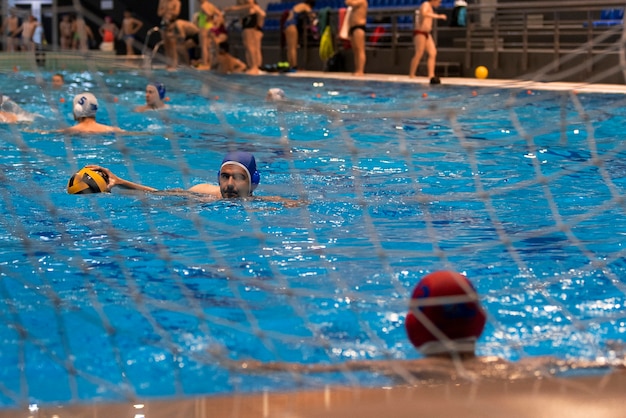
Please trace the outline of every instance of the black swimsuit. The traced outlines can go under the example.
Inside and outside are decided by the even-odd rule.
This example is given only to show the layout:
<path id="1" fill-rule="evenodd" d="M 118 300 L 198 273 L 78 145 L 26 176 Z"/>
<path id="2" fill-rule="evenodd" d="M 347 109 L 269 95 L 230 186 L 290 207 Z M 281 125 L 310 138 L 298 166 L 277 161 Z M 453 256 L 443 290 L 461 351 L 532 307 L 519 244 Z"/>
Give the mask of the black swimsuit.
<path id="1" fill-rule="evenodd" d="M 364 25 L 356 25 L 349 28 L 348 35 L 351 36 L 355 30 L 364 30 L 362 31 L 366 32 L 366 26 Z"/>
<path id="2" fill-rule="evenodd" d="M 260 31 L 262 30 L 258 25 L 258 18 L 257 14 L 251 14 L 242 18 L 242 29 L 256 29 Z"/>

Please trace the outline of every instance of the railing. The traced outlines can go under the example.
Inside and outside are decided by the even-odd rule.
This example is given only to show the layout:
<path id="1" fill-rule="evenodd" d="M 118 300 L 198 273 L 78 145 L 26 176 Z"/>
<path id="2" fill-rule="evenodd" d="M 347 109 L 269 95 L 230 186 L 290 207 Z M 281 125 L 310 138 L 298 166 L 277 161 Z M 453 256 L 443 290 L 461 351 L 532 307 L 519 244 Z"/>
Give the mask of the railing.
<path id="1" fill-rule="evenodd" d="M 553 0 L 544 2 L 527 2 L 501 3 L 493 5 L 475 4 L 467 6 L 467 26 L 462 28 L 450 27 L 448 23 L 452 13 L 452 8 L 437 10 L 448 15 L 448 22 L 435 21 L 433 36 L 440 52 L 456 52 L 466 68 L 472 68 L 472 56 L 477 52 L 491 54 L 491 69 L 499 69 L 501 56 L 505 52 L 514 52 L 521 55 L 521 72 L 529 68 L 529 55 L 536 52 L 551 53 L 556 61 L 565 54 L 574 54 L 591 56 L 595 54 L 617 54 L 621 45 L 623 10 L 626 5 L 625 0 L 570 0 L 566 2 Z M 408 49 L 412 49 L 415 5 L 408 6 L 406 0 L 395 0 L 403 6 L 387 7 L 370 7 L 368 11 L 368 49 L 390 48 L 394 55 Z M 279 38 L 271 35 L 274 30 L 279 36 L 280 11 L 269 11 L 267 18 L 269 24 L 263 44 L 280 43 Z M 302 46 L 306 54 L 306 49 L 319 47 L 317 41 L 309 34 Z M 338 25 L 338 11 L 332 10 L 330 20 L 336 34 Z M 374 28 L 382 28 L 375 41 L 371 38 Z M 388 4 L 396 4 L 390 0 Z"/>
<path id="2" fill-rule="evenodd" d="M 163 46 L 164 43 L 159 26 L 156 26 L 148 30 L 144 43 L 142 50 L 143 63 L 143 67 L 148 69 L 152 68 L 153 60 L 159 49 Z M 150 40 L 154 34 L 159 35 L 160 40 L 150 47 Z"/>
<path id="3" fill-rule="evenodd" d="M 487 47 L 492 50 L 492 68 L 497 69 L 500 63 L 499 56 L 504 51 L 516 51 L 522 54 L 522 71 L 528 70 L 528 53 L 535 51 L 552 51 L 555 61 L 564 54 L 572 53 L 587 54 L 590 58 L 593 54 L 617 52 L 623 27 L 623 9 L 625 2 L 621 0 L 593 1 L 570 0 L 566 3 L 553 1 L 549 2 L 527 3 L 520 2 L 499 4 L 495 6 L 486 6 L 470 5 L 467 10 L 469 22 L 465 37 L 465 56 L 466 66 L 471 66 L 471 54 L 478 48 L 485 48 L 485 40 L 489 40 Z M 622 10 L 622 19 L 608 19 L 603 16 L 610 10 Z"/>

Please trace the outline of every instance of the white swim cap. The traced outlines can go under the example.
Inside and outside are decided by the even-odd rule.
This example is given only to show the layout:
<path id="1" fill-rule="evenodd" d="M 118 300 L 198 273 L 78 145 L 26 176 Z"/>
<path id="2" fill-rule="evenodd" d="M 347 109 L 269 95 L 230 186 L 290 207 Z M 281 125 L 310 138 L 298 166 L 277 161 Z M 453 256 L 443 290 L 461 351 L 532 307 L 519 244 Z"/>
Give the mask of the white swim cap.
<path id="1" fill-rule="evenodd" d="M 98 106 L 98 102 L 96 98 L 92 93 L 85 92 L 79 94 L 74 97 L 73 104 L 73 112 L 76 119 L 87 117 L 95 117 Z"/>
<path id="2" fill-rule="evenodd" d="M 282 100 L 286 99 L 286 97 L 285 93 L 282 89 L 278 88 L 270 88 L 267 92 L 266 99 L 269 100 Z"/>

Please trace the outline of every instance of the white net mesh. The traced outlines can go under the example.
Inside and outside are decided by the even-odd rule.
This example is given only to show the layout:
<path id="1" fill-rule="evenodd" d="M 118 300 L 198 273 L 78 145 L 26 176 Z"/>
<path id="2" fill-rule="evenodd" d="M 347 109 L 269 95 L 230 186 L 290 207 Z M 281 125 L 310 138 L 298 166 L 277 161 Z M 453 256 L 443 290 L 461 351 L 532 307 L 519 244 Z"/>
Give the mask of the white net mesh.
<path id="1" fill-rule="evenodd" d="M 607 364 L 619 367 L 624 355 L 624 166 L 620 129 L 624 122 L 624 92 L 593 94 L 588 84 L 551 86 L 490 80 L 474 86 L 427 86 L 301 73 L 296 77 L 221 76 L 192 70 L 103 69 L 94 58 L 83 70 L 31 66 L 25 61 L 2 81 L 3 92 L 28 113 L 28 123 L 2 125 L 2 260 L 0 264 L 1 319 L 0 405 L 7 408 L 63 403 L 106 402 L 204 395 L 230 395 L 233 416 L 246 414 L 239 394 L 316 389 L 330 386 L 375 387 L 465 381 L 487 385 L 489 380 L 533 376 L 552 377 L 581 369 L 606 371 Z M 407 340 L 403 325 L 412 289 L 424 274 L 444 268 L 464 273 L 474 283 L 489 320 L 477 346 L 477 353 L 514 362 L 443 363 L 422 358 Z M 306 201 L 296 208 L 270 200 L 226 201 L 197 196 L 117 190 L 111 194 L 72 196 L 64 191 L 70 175 L 86 164 L 100 164 L 125 178 L 163 190 L 216 182 L 221 157 L 233 148 L 254 152 L 262 178 L 256 194 Z M 100 99 L 97 120 L 130 131 L 122 135 L 66 135 L 54 131 L 72 124 L 70 98 L 82 91 L 91 91 Z M 132 109 L 142 102 L 146 83 L 156 79 L 167 85 L 169 110 L 137 114 Z M 265 102 L 267 89 L 281 86 L 288 100 Z M 584 389 L 612 394 L 606 380 L 585 382 Z M 51 89 L 48 79 L 59 69 L 67 81 L 61 90 Z M 325 391 L 315 401 L 328 407 L 331 394 Z M 461 398 L 481 403 L 472 390 Z M 262 415 L 271 415 L 264 397 Z M 561 391 L 570 384 L 557 381 Z"/>

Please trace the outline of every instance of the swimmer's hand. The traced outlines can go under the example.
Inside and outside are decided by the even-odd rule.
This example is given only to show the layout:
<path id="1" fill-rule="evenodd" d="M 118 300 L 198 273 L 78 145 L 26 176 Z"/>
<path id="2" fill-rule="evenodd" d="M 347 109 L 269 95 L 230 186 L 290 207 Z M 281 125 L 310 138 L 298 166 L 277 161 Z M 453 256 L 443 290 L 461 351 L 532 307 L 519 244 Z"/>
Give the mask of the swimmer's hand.
<path id="1" fill-rule="evenodd" d="M 110 192 L 113 187 L 118 186 L 129 189 L 139 190 L 153 192 L 158 191 L 158 189 L 136 183 L 131 182 L 120 177 L 116 175 L 107 168 L 96 165 L 88 165 L 87 168 L 104 173 L 109 179 L 107 187 L 107 191 Z"/>

